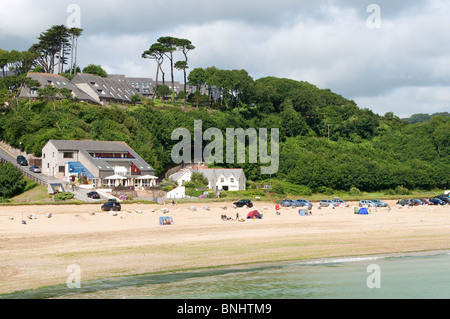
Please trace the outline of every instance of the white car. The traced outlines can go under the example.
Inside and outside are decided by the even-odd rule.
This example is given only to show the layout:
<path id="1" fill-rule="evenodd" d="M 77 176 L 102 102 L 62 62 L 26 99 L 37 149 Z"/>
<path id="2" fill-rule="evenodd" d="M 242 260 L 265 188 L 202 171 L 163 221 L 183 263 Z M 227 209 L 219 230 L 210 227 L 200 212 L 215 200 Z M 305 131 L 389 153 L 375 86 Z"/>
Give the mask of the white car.
<path id="1" fill-rule="evenodd" d="M 359 207 L 377 207 L 377 203 L 374 202 L 370 200 L 360 200 L 359 203 Z"/>
<path id="2" fill-rule="evenodd" d="M 347 207 L 350 205 L 344 201 L 340 199 L 336 198 L 337 199 L 332 199 L 332 202 L 336 203 L 338 207 L 339 206 Z"/>
<path id="3" fill-rule="evenodd" d="M 333 208 L 337 206 L 337 203 L 332 201 L 333 200 L 321 200 L 319 203 L 319 207 L 333 207 Z"/>

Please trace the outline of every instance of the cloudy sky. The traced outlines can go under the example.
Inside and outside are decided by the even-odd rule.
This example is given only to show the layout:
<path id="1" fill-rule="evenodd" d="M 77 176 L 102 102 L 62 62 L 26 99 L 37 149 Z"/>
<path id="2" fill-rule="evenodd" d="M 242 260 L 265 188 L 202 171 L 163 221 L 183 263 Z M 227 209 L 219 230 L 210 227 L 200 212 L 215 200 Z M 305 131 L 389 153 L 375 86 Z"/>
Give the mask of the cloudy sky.
<path id="1" fill-rule="evenodd" d="M 125 74 L 131 77 L 155 77 L 155 62 L 141 58 L 141 53 L 161 36 L 172 36 L 189 39 L 197 48 L 189 54 L 189 68 L 214 66 L 223 69 L 246 69 L 254 79 L 271 76 L 307 81 L 321 88 L 327 88 L 356 102 L 362 108 L 368 108 L 381 115 L 390 111 L 403 118 L 415 113 L 429 113 L 449 111 L 450 102 L 450 0 L 318 0 L 314 1 L 298 0 L 190 0 L 95 0 L 0 0 L 0 48 L 10 50 L 27 50 L 36 40 L 40 33 L 56 24 L 78 23 L 75 8 L 79 8 L 79 24 L 84 31 L 79 43 L 79 65 L 100 64 L 109 74 Z M 182 73 L 178 72 L 175 79 L 182 81 Z"/>

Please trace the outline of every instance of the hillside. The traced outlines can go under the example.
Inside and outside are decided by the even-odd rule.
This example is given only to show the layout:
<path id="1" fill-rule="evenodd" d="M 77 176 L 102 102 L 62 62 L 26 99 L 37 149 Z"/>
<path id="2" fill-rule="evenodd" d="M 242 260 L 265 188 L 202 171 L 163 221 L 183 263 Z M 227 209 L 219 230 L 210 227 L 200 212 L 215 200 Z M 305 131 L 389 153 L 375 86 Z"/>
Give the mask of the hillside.
<path id="1" fill-rule="evenodd" d="M 382 116 L 358 107 L 354 102 L 328 90 L 319 89 L 310 83 L 271 77 L 255 80 L 245 78 L 227 99 L 206 103 L 207 107 L 156 107 L 149 101 L 137 106 L 97 106 L 65 100 L 54 103 L 43 101 L 14 100 L 9 107 L 3 107 L 0 119 L 0 138 L 14 147 L 20 147 L 27 152 L 40 156 L 42 148 L 49 139 L 85 139 L 125 141 L 153 166 L 159 175 L 175 165 L 171 158 L 172 147 L 178 142 L 171 140 L 172 131 L 177 128 L 188 128 L 192 133 L 194 120 L 203 120 L 203 131 L 214 126 L 224 132 L 228 128 L 280 128 L 280 170 L 272 178 L 298 185 L 303 185 L 314 191 L 320 188 L 330 188 L 338 190 L 348 190 L 353 187 L 363 191 L 387 190 L 401 186 L 412 189 L 448 188 L 450 181 L 450 117 L 434 116 L 428 121 L 411 125 L 389 112 Z M 228 164 L 228 166 L 243 167 L 248 180 L 255 181 L 269 179 L 268 175 L 259 175 L 260 163 Z"/>

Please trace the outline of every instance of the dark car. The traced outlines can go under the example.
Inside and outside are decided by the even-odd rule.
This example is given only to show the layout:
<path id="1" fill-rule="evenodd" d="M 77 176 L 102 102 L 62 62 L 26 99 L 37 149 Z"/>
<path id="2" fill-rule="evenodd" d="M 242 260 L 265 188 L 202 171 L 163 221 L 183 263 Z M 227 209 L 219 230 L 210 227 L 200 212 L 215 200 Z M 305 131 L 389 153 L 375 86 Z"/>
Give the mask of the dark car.
<path id="1" fill-rule="evenodd" d="M 121 204 L 118 202 L 109 201 L 105 203 L 100 207 L 104 211 L 112 211 L 110 210 L 116 211 L 120 211 L 121 209 Z"/>
<path id="2" fill-rule="evenodd" d="M 402 206 L 414 206 L 414 203 L 409 199 L 402 199 L 396 202 L 398 203 L 395 204 Z"/>
<path id="3" fill-rule="evenodd" d="M 413 201 L 413 206 L 425 205 L 424 204 L 420 199 L 411 199 L 412 203 Z"/>
<path id="4" fill-rule="evenodd" d="M 436 198 L 430 198 L 429 200 L 432 204 L 433 205 L 445 205 L 446 203 L 438 198 L 434 197 Z"/>
<path id="5" fill-rule="evenodd" d="M 448 195 L 444 194 L 442 194 L 435 196 L 435 197 L 447 203 L 449 203 L 450 201 L 450 197 L 449 199 Z"/>
<path id="6" fill-rule="evenodd" d="M 35 166 L 32 166 L 28 169 L 32 172 L 37 173 L 41 173 L 41 171 L 39 167 Z"/>
<path id="7" fill-rule="evenodd" d="M 289 199 L 285 199 L 280 201 L 280 206 L 287 207 L 293 206 L 294 205 L 294 201 Z"/>
<path id="8" fill-rule="evenodd" d="M 17 164 L 21 165 L 22 166 L 28 166 L 28 163 L 25 157 L 21 155 L 17 156 L 16 160 Z"/>
<path id="9" fill-rule="evenodd" d="M 94 199 L 98 199 L 100 198 L 100 194 L 99 196 L 98 192 L 94 191 L 90 191 L 92 192 L 87 193 L 87 196 Z"/>
<path id="10" fill-rule="evenodd" d="M 233 203 L 236 207 L 241 207 L 245 206 L 249 207 L 253 207 L 253 205 L 251 201 L 246 199 L 243 199 Z"/>

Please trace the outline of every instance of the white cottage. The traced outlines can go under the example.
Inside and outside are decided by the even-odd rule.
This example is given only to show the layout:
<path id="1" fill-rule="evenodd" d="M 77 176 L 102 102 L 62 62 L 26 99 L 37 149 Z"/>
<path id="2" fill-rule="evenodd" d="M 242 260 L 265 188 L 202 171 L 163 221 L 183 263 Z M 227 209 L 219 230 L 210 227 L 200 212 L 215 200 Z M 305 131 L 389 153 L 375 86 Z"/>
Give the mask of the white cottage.
<path id="1" fill-rule="evenodd" d="M 246 178 L 243 169 L 240 168 L 236 169 L 214 168 L 208 169 L 196 169 L 188 168 L 171 175 L 169 178 L 169 180 L 177 182 L 179 186 L 183 185 L 186 182 L 190 181 L 193 173 L 201 173 L 207 178 L 209 182 L 207 186 L 209 189 L 231 191 L 246 190 Z"/>

